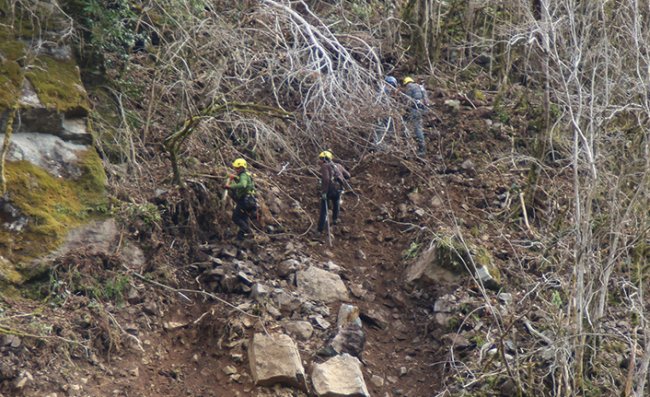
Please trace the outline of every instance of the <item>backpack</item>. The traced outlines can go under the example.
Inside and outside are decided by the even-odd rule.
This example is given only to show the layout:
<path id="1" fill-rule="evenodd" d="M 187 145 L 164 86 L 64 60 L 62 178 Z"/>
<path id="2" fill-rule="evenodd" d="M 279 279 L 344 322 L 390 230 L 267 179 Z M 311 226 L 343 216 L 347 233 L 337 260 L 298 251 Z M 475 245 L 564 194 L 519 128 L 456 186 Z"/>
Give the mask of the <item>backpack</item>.
<path id="1" fill-rule="evenodd" d="M 330 177 L 331 175 L 330 186 L 335 187 L 337 191 L 343 190 L 344 181 L 344 177 L 338 165 L 334 162 L 330 162 Z"/>
<path id="2" fill-rule="evenodd" d="M 251 212 L 257 209 L 257 200 L 255 196 L 256 192 L 255 187 L 253 176 L 249 171 L 245 171 L 245 173 L 250 179 L 251 184 L 246 190 L 240 198 L 244 210 Z"/>

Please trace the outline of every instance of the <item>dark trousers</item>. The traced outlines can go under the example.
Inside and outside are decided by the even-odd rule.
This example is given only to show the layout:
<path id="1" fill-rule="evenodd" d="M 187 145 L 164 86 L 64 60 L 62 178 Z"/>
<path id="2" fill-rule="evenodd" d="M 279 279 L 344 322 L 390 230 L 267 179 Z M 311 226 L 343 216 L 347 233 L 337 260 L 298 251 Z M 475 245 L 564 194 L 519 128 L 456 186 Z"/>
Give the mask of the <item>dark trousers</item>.
<path id="1" fill-rule="evenodd" d="M 242 238 L 249 234 L 251 234 L 251 230 L 249 222 L 250 216 L 255 216 L 256 208 L 251 209 L 247 209 L 245 203 L 244 198 L 238 200 L 235 207 L 233 211 L 232 218 L 233 222 L 239 227 L 238 238 Z"/>
<path id="2" fill-rule="evenodd" d="M 327 194 L 327 201 L 320 199 L 320 213 L 318 227 L 318 231 L 322 232 L 325 226 L 326 218 L 327 218 L 326 203 L 328 208 L 332 210 L 332 217 L 331 224 L 336 224 L 339 215 L 340 205 L 341 191 L 336 191 Z"/>
<path id="3" fill-rule="evenodd" d="M 411 107 L 408 112 L 404 119 L 409 127 L 413 130 L 411 133 L 414 133 L 416 141 L 418 145 L 418 152 L 424 152 L 425 148 L 425 141 L 423 131 L 423 116 L 424 110 L 416 107 Z"/>

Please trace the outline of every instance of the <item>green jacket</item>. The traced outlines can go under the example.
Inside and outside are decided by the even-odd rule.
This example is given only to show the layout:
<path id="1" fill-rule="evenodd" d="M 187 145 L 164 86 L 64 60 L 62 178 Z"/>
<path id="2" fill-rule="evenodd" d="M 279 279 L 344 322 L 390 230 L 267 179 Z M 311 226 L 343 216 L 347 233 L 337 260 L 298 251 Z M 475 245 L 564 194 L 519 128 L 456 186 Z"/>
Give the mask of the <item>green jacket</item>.
<path id="1" fill-rule="evenodd" d="M 234 178 L 233 182 L 230 186 L 230 189 L 234 196 L 235 200 L 240 200 L 245 196 L 251 194 L 251 195 L 255 193 L 255 189 L 254 184 L 252 177 L 250 173 L 245 171 L 240 174 Z"/>

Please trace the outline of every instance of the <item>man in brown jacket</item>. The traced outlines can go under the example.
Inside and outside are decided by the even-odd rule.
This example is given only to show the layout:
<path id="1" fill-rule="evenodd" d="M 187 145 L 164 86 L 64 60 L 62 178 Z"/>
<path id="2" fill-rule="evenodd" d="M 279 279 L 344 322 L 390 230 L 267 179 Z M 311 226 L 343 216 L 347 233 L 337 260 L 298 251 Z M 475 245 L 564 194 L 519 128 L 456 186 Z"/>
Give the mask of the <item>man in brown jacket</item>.
<path id="1" fill-rule="evenodd" d="M 319 221 L 317 230 L 322 233 L 326 223 L 328 214 L 327 211 L 328 207 L 332 209 L 332 225 L 337 224 L 340 207 L 340 202 L 344 180 L 350 178 L 350 174 L 341 164 L 332 162 L 333 154 L 329 151 L 324 151 L 319 154 L 320 164 L 321 187 L 320 212 Z"/>

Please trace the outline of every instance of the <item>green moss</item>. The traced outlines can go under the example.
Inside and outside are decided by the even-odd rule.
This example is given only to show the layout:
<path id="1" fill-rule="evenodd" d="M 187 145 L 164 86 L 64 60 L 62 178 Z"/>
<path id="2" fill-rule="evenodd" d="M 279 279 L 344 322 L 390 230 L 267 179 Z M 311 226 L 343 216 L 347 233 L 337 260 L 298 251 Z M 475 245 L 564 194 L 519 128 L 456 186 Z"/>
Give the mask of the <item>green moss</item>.
<path id="1" fill-rule="evenodd" d="M 74 61 L 64 61 L 58 60 L 49 56 L 39 56 L 26 73 L 26 77 L 30 80 L 42 104 L 48 108 L 63 112 L 80 112 L 87 115 L 89 109 L 87 95 L 81 83 L 80 72 Z"/>
<path id="2" fill-rule="evenodd" d="M 9 108 L 15 105 L 18 99 L 24 75 L 21 67 L 17 61 L 24 56 L 24 47 L 23 43 L 15 39 L 12 34 L 5 29 L 0 29 L 0 108 Z"/>
<path id="3" fill-rule="evenodd" d="M 8 282 L 19 283 L 36 276 L 45 269 L 32 266 L 33 260 L 57 248 L 63 241 L 70 229 L 81 225 L 91 217 L 101 216 L 106 210 L 108 201 L 105 191 L 106 178 L 98 156 L 94 150 L 90 149 L 81 155 L 78 165 L 83 174 L 75 180 L 68 180 L 55 177 L 31 163 L 23 161 L 6 163 L 8 197 L 11 203 L 20 210 L 21 214 L 29 218 L 29 222 L 21 232 L 10 231 L 4 229 L 0 230 L 0 255 L 8 260 L 20 274 L 20 279 L 13 272 L 4 272 L 0 262 L 0 273 L 7 273 L 10 277 L 4 277 Z"/>
<path id="4" fill-rule="evenodd" d="M 486 267 L 492 277 L 499 283 L 501 282 L 499 269 L 494 264 L 491 255 L 487 249 L 471 245 L 466 245 L 453 236 L 440 236 L 436 242 L 436 262 L 442 267 L 456 274 L 461 274 L 472 268 L 470 264 L 472 260 L 477 268 Z"/>
<path id="5" fill-rule="evenodd" d="M 19 284 L 22 280 L 22 276 L 14 267 L 9 261 L 4 258 L 0 258 L 0 284 L 6 284 L 4 283 L 13 284 Z"/>
<path id="6" fill-rule="evenodd" d="M 473 89 L 470 93 L 470 98 L 474 100 L 481 101 L 486 101 L 486 96 L 484 92 L 478 89 Z"/>
<path id="7" fill-rule="evenodd" d="M 80 200 L 88 208 L 92 209 L 93 212 L 105 212 L 108 205 L 108 201 L 106 192 L 107 180 L 104 168 L 100 158 L 95 150 L 88 150 L 80 156 L 80 159 L 78 164 L 82 172 L 82 176 L 73 182 L 72 186 Z"/>

